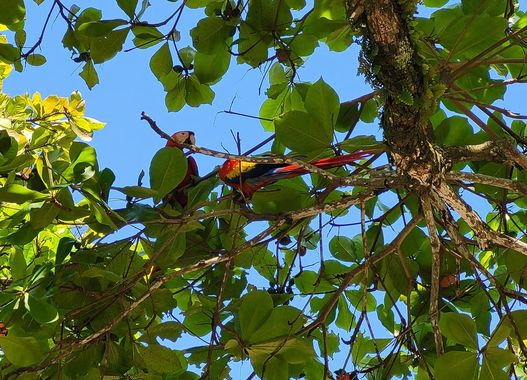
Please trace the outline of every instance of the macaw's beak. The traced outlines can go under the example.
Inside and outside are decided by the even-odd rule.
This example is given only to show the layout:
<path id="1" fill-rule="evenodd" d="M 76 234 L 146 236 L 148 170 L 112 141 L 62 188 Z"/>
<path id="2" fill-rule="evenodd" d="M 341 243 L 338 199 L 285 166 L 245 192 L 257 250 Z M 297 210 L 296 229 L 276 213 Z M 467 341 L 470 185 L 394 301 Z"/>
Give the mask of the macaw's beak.
<path id="1" fill-rule="evenodd" d="M 190 131 L 180 131 L 175 133 L 171 136 L 173 141 L 168 141 L 166 145 L 168 147 L 175 147 L 179 146 L 176 144 L 184 144 L 195 145 L 195 136 L 194 132 Z"/>
<path id="2" fill-rule="evenodd" d="M 194 132 L 190 131 L 188 131 L 188 136 L 186 140 L 185 139 L 185 143 L 191 145 L 195 145 L 196 141 L 195 140 L 195 136 Z"/>

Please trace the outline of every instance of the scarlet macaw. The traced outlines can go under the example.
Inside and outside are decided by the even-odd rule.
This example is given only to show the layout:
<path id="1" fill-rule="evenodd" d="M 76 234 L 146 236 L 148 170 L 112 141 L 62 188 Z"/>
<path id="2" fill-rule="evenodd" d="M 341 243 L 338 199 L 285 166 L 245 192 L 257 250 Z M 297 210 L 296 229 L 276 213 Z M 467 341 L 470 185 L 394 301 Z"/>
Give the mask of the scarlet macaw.
<path id="1" fill-rule="evenodd" d="M 251 162 L 234 160 L 226 160 L 219 170 L 219 178 L 228 185 L 241 192 L 246 199 L 250 199 L 256 191 L 278 180 L 283 179 L 291 178 L 309 173 L 306 169 L 294 164 L 263 164 Z M 342 166 L 353 162 L 374 153 L 373 151 L 360 151 L 358 152 L 315 160 L 310 162 L 310 164 L 322 169 L 328 169 Z"/>
<path id="2" fill-rule="evenodd" d="M 170 203 L 173 207 L 176 202 L 184 208 L 189 200 L 185 191 L 193 183 L 194 177 L 199 177 L 198 167 L 194 158 L 190 156 L 187 156 L 187 171 L 184 178 L 176 187 L 176 188 L 166 195 L 163 199 L 165 203 Z M 170 140 L 166 143 L 166 147 L 171 147 L 181 149 L 176 143 L 195 145 L 195 137 L 194 132 L 188 131 L 180 131 L 175 133 L 171 136 L 174 141 Z"/>

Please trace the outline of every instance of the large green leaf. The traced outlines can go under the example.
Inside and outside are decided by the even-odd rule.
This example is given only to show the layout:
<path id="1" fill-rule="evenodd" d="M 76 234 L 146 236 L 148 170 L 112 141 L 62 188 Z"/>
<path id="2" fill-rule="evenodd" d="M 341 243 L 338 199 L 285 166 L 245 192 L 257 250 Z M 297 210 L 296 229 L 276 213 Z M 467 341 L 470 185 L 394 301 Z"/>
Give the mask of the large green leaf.
<path id="1" fill-rule="evenodd" d="M 455 342 L 475 350 L 478 348 L 477 335 L 477 330 L 476 325 L 473 319 L 467 315 L 458 313 L 442 313 L 440 319 L 439 323 L 442 334 Z"/>
<path id="2" fill-rule="evenodd" d="M 10 254 L 9 259 L 9 263 L 12 275 L 15 280 L 23 279 L 26 276 L 27 264 L 22 250 L 16 249 Z"/>
<path id="3" fill-rule="evenodd" d="M 463 14 L 460 8 L 455 8 L 451 9 L 443 9 L 436 12 L 432 15 L 436 29 L 436 35 L 441 45 L 445 47 L 452 54 L 451 59 L 457 59 L 470 58 L 474 56 L 479 52 L 484 50 L 503 38 L 504 31 L 507 26 L 507 21 L 503 17 L 481 14 L 476 17 L 473 15 L 467 16 Z M 480 32 L 483 30 L 487 31 L 484 33 Z"/>
<path id="4" fill-rule="evenodd" d="M 518 359 L 515 354 L 507 350 L 495 347 L 490 347 L 484 352 L 483 361 L 479 378 L 479 380 L 506 380 L 510 378 L 508 372 L 503 368 L 509 367 L 511 363 L 516 363 Z"/>
<path id="5" fill-rule="evenodd" d="M 190 33 L 192 37 L 193 44 L 197 51 L 204 54 L 214 54 L 220 50 L 226 50 L 227 47 L 226 40 L 229 36 L 229 29 L 221 18 L 217 17 L 208 17 L 199 21 L 196 27 L 192 29 Z"/>
<path id="6" fill-rule="evenodd" d="M 24 20 L 26 12 L 23 0 L 2 0 L 0 3 L 0 24 L 3 24 L 9 27 L 20 22 Z"/>
<path id="7" fill-rule="evenodd" d="M 316 152 L 320 152 L 328 147 L 332 140 L 332 134 L 311 115 L 305 112 L 297 111 L 289 111 L 275 120 L 276 132 L 277 138 L 280 142 L 294 151 L 300 153 L 312 154 Z"/>
<path id="8" fill-rule="evenodd" d="M 88 88 L 92 88 L 97 84 L 99 83 L 99 79 L 92 60 L 89 60 L 84 66 L 82 71 L 79 74 L 83 79 L 88 87 Z"/>
<path id="9" fill-rule="evenodd" d="M 194 64 L 194 73 L 201 83 L 206 84 L 217 82 L 228 70 L 231 59 L 230 53 L 226 50 L 220 50 L 212 55 L 208 55 L 198 52 L 195 57 Z"/>
<path id="10" fill-rule="evenodd" d="M 91 57 L 94 63 L 101 63 L 107 61 L 115 56 L 119 52 L 121 51 L 124 43 L 130 30 L 129 28 L 124 28 L 119 30 L 115 30 L 110 32 L 104 36 L 96 39 L 94 41 L 91 45 Z"/>
<path id="11" fill-rule="evenodd" d="M 144 361 L 149 369 L 155 373 L 162 374 L 168 374 L 175 375 L 184 371 L 187 365 L 184 356 L 179 352 L 157 344 L 152 344 L 146 347 L 140 347 L 139 350 Z"/>
<path id="12" fill-rule="evenodd" d="M 266 342 L 275 339 L 279 341 L 282 340 L 286 340 L 296 332 L 303 324 L 304 319 L 301 314 L 300 310 L 290 306 L 281 306 L 273 308 L 271 313 L 261 325 L 247 338 L 247 342 L 251 344 L 256 344 Z"/>
<path id="13" fill-rule="evenodd" d="M 138 0 L 117 0 L 117 3 L 120 8 L 131 18 L 133 18 L 138 2 Z"/>
<path id="14" fill-rule="evenodd" d="M 99 37 L 107 35 L 114 29 L 119 26 L 127 24 L 126 20 L 120 19 L 113 20 L 91 21 L 80 24 L 77 28 L 78 31 L 84 34 L 89 37 Z"/>
<path id="15" fill-rule="evenodd" d="M 12 184 L 4 187 L 0 188 L 0 201 L 6 202 L 17 203 L 23 203 L 27 201 L 31 201 L 42 200 L 47 198 L 50 196 L 40 192 L 29 189 L 21 185 L 16 184 Z"/>
<path id="16" fill-rule="evenodd" d="M 425 6 L 430 7 L 438 8 L 443 6 L 444 5 L 449 1 L 447 0 L 424 0 L 423 3 Z"/>
<path id="17" fill-rule="evenodd" d="M 319 80 L 309 87 L 305 99 L 305 107 L 307 112 L 311 115 L 319 122 L 321 127 L 327 135 L 332 135 L 334 125 L 335 125 L 339 114 L 340 104 L 338 96 L 334 90 L 321 79 Z"/>
<path id="18" fill-rule="evenodd" d="M 185 177 L 188 167 L 188 163 L 186 157 L 180 149 L 166 147 L 159 150 L 154 156 L 151 162 L 149 172 L 151 188 L 157 191 L 157 195 L 153 198 L 156 203 L 177 186 Z"/>
<path id="19" fill-rule="evenodd" d="M 471 142 L 471 138 L 474 134 L 472 127 L 468 122 L 467 119 L 459 116 L 453 116 L 446 119 L 435 129 L 434 133 L 441 144 L 453 146 L 465 145 Z"/>
<path id="20" fill-rule="evenodd" d="M 273 308 L 273 302 L 271 297 L 267 292 L 257 291 L 253 291 L 242 297 L 239 311 L 240 327 L 242 339 L 249 339 L 267 319 L 271 313 Z"/>
<path id="21" fill-rule="evenodd" d="M 150 67 L 154 75 L 160 80 L 165 76 L 171 71 L 173 67 L 173 63 L 172 58 L 169 47 L 168 42 L 163 44 L 152 57 L 150 61 Z"/>
<path id="22" fill-rule="evenodd" d="M 438 380 L 473 380 L 477 378 L 477 371 L 478 367 L 477 354 L 475 353 L 460 351 L 452 351 L 444 354 L 437 359 L 435 366 L 435 375 Z"/>
<path id="23" fill-rule="evenodd" d="M 361 242 L 355 239 L 351 239 L 345 236 L 334 236 L 331 240 L 329 244 L 329 248 L 332 255 L 337 259 L 349 262 L 357 262 L 361 260 L 364 256 L 363 247 Z"/>
<path id="24" fill-rule="evenodd" d="M 0 336 L 0 344 L 9 362 L 18 367 L 26 367 L 37 363 L 44 358 L 49 349 L 47 339 L 32 337 L 8 336 Z"/>
<path id="25" fill-rule="evenodd" d="M 45 301 L 39 297 L 31 294 L 29 294 L 28 298 L 27 296 L 26 308 L 37 323 L 46 324 L 52 323 L 57 321 L 59 317 L 57 310 L 53 305 Z"/>

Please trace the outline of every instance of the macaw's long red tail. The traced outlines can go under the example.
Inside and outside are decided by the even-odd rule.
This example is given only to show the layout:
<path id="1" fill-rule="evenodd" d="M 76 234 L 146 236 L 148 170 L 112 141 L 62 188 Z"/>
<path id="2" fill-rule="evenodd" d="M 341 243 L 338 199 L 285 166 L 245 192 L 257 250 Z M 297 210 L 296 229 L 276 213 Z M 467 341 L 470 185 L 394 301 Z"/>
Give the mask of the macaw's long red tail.
<path id="1" fill-rule="evenodd" d="M 322 169 L 329 169 L 338 167 L 349 164 L 366 157 L 376 152 L 377 151 L 360 151 L 353 153 L 319 159 L 310 162 L 310 164 Z M 291 178 L 308 173 L 309 171 L 297 165 L 289 165 L 277 168 L 261 176 L 261 179 L 266 179 L 274 181 L 281 179 Z"/>

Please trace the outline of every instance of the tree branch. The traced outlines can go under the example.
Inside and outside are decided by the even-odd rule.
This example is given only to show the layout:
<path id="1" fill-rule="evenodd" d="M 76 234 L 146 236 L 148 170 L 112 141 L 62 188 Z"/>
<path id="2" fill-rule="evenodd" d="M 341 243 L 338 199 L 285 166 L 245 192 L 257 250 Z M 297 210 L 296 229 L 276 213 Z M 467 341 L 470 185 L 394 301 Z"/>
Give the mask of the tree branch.
<path id="1" fill-rule="evenodd" d="M 429 196 L 424 196 L 421 201 L 421 204 L 424 218 L 426 222 L 429 235 L 432 254 L 431 279 L 430 302 L 430 307 L 429 312 L 436 349 L 437 356 L 443 355 L 444 351 L 443 340 L 439 325 L 439 292 L 440 288 L 439 284 L 440 278 L 441 252 L 441 243 L 436 229 L 431 200 Z"/>

